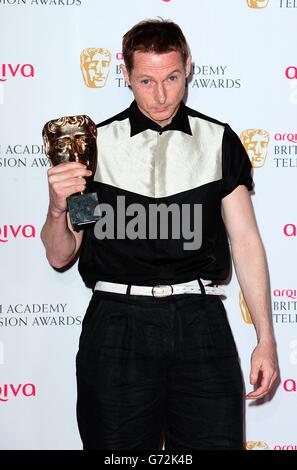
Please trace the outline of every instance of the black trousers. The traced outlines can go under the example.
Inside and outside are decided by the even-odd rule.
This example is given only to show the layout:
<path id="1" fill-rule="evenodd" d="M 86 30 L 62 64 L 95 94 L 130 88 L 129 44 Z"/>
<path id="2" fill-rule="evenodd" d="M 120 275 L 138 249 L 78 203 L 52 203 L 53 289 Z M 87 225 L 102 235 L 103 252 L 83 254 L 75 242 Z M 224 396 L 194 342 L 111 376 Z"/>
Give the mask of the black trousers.
<path id="1" fill-rule="evenodd" d="M 137 450 L 159 450 L 164 445 L 166 450 L 184 450 L 243 449 L 243 381 L 236 348 L 222 301 L 217 295 L 184 294 L 161 298 L 145 296 L 127 295 L 95 291 L 89 305 L 83 321 L 78 353 L 76 358 L 78 399 L 77 404 L 77 416 L 79 429 L 84 449 Z"/>

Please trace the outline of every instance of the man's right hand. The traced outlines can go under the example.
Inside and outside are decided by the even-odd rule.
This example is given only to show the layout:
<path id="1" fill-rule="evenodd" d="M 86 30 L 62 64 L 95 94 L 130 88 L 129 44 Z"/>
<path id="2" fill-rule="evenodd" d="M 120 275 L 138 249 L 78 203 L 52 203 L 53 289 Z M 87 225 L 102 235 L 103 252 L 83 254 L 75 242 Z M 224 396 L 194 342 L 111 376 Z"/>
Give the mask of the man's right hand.
<path id="1" fill-rule="evenodd" d="M 53 217 L 58 216 L 67 211 L 67 204 L 66 200 L 68 196 L 85 190 L 86 186 L 86 177 L 90 176 L 92 172 L 86 168 L 86 166 L 78 162 L 69 162 L 56 165 L 48 170 L 49 198 L 50 196 L 49 207 L 49 211 Z"/>

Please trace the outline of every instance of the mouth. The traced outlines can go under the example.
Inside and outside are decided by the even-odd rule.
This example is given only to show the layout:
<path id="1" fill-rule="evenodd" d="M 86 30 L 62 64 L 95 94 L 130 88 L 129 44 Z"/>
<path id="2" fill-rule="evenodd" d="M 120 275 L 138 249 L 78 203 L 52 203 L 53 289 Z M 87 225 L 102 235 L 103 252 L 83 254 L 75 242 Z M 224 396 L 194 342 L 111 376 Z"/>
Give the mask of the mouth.
<path id="1" fill-rule="evenodd" d="M 168 107 L 163 107 L 161 108 L 154 108 L 154 112 L 158 113 L 162 113 L 168 111 Z"/>

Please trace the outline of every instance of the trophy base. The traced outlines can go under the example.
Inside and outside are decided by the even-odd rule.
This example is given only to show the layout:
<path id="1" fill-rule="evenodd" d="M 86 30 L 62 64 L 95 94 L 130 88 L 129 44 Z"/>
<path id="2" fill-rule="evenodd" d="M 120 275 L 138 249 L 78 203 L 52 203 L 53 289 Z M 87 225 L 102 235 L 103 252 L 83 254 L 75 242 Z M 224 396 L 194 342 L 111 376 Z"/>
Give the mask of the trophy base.
<path id="1" fill-rule="evenodd" d="M 99 220 L 100 216 L 98 215 L 94 215 L 95 207 L 99 204 L 98 199 L 97 193 L 87 193 L 83 194 L 73 195 L 67 198 L 67 202 L 70 220 L 73 228 L 75 231 L 79 231 L 89 224 L 93 224 Z"/>

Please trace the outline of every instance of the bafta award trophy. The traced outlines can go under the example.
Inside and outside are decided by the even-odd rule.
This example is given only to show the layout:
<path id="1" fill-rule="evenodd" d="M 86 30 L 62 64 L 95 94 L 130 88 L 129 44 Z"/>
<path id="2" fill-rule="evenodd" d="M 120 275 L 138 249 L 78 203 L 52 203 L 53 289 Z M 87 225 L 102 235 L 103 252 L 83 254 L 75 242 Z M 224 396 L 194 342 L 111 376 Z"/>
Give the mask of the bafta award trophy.
<path id="1" fill-rule="evenodd" d="M 72 195 L 67 198 L 67 203 L 70 220 L 74 230 L 78 231 L 87 225 L 95 223 L 100 217 L 94 215 L 95 208 L 98 204 L 98 197 L 96 192 L 88 192 L 88 186 L 96 171 L 97 159 L 97 151 L 96 138 L 97 132 L 95 123 L 87 115 L 77 115 L 75 116 L 66 116 L 47 122 L 44 127 L 42 133 L 45 146 L 45 152 L 53 166 L 67 162 L 80 162 L 87 166 L 87 169 L 92 170 L 92 175 L 87 177 L 86 192 Z"/>

